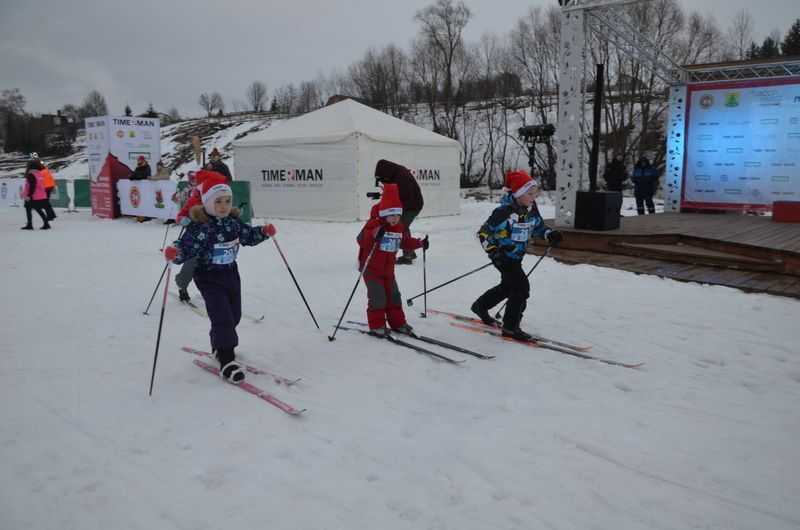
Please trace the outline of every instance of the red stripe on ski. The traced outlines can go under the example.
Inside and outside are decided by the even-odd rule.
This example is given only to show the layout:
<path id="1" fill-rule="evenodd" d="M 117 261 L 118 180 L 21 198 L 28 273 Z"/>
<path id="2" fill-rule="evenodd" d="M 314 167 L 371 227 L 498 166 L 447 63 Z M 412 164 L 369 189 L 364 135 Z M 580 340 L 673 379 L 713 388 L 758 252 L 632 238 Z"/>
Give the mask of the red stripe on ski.
<path id="1" fill-rule="evenodd" d="M 239 362 L 237 361 L 246 371 L 254 374 L 267 376 L 273 378 L 274 381 L 279 384 L 283 384 L 289 386 L 293 385 L 301 380 L 301 378 L 292 379 L 284 377 L 248 364 Z M 184 346 L 182 350 L 186 352 L 195 354 L 195 355 L 213 358 L 214 357 L 212 353 Z"/>

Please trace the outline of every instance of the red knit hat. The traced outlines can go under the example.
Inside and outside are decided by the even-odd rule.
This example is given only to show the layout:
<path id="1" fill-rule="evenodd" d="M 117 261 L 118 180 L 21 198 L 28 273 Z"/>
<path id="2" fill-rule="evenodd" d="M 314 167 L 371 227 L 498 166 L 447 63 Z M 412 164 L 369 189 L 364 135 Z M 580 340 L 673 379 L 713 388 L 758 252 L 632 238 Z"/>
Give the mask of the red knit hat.
<path id="1" fill-rule="evenodd" d="M 215 147 L 210 153 L 209 157 L 221 157 L 221 155 L 218 149 Z"/>
<path id="2" fill-rule="evenodd" d="M 197 179 L 200 184 L 201 196 L 202 202 L 206 211 L 210 215 L 215 215 L 213 205 L 216 198 L 222 196 L 232 196 L 232 191 L 225 176 L 217 172 L 204 170 L 197 172 Z"/>
<path id="3" fill-rule="evenodd" d="M 537 183 L 530 175 L 523 171 L 507 172 L 506 179 L 506 187 L 511 190 L 514 198 L 519 198 L 532 187 L 538 187 Z"/>
<path id="4" fill-rule="evenodd" d="M 392 215 L 402 215 L 403 211 L 402 204 L 400 200 L 398 186 L 395 184 L 384 184 L 383 191 L 379 205 L 379 217 L 386 217 Z"/>

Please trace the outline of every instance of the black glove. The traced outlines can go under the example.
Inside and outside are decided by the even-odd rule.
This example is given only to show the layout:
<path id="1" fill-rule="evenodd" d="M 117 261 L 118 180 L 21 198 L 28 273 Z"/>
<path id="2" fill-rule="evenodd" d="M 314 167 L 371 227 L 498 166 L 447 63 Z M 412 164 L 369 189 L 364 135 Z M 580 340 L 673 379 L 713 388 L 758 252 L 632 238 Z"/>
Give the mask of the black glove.
<path id="1" fill-rule="evenodd" d="M 548 242 L 551 247 L 556 248 L 560 245 L 563 239 L 563 235 L 560 231 L 556 230 L 549 230 L 545 236 Z"/>
<path id="2" fill-rule="evenodd" d="M 508 258 L 502 250 L 498 247 L 495 247 L 488 251 L 488 255 L 493 264 L 498 268 L 503 266 L 508 262 Z"/>
<path id="3" fill-rule="evenodd" d="M 422 241 L 422 246 L 423 250 L 427 250 L 429 247 L 429 240 L 427 234 L 426 236 Z"/>

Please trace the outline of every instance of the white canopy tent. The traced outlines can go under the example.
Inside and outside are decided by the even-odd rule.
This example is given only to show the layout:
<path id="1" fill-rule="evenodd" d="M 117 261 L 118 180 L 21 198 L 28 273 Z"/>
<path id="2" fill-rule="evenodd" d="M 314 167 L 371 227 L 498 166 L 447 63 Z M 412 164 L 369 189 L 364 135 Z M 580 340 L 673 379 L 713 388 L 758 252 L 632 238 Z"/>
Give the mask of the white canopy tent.
<path id="1" fill-rule="evenodd" d="M 381 191 L 375 186 L 374 169 L 380 158 L 408 167 L 421 187 L 425 204 L 421 216 L 455 215 L 459 213 L 459 160 L 461 149 L 458 142 L 348 99 L 276 125 L 233 142 L 236 179 L 251 182 L 251 200 L 254 211 L 261 216 L 296 219 L 343 221 L 366 220 L 375 201 L 366 196 L 367 192 Z"/>

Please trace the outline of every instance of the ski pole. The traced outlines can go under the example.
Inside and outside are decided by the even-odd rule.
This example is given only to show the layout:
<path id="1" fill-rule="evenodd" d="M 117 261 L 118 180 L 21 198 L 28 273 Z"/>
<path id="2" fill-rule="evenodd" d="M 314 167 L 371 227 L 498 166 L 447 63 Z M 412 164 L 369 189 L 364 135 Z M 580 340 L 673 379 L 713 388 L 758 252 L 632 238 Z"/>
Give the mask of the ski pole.
<path id="1" fill-rule="evenodd" d="M 165 246 L 168 233 L 169 229 L 173 223 L 167 223 L 163 241 L 162 240 L 162 245 L 160 249 L 163 253 L 164 246 Z M 172 218 L 172 214 L 174 210 L 175 203 L 173 201 L 173 203 L 170 209 L 169 215 L 167 221 L 171 220 Z"/>
<path id="2" fill-rule="evenodd" d="M 548 246 L 545 251 L 540 257 L 531 269 L 526 275 L 526 278 L 529 277 L 539 264 L 544 258 L 548 254 L 551 247 Z M 499 320 L 502 317 L 501 312 L 507 304 L 508 300 L 506 300 L 495 315 L 495 318 Z"/>
<path id="3" fill-rule="evenodd" d="M 167 271 L 168 263 L 165 267 L 154 290 L 153 294 L 143 314 L 147 315 L 150 307 L 153 301 L 159 286 L 164 276 Z M 181 231 L 178 237 L 179 240 L 186 227 L 182 227 Z"/>
<path id="4" fill-rule="evenodd" d="M 273 236 L 272 239 L 286 267 L 289 272 L 294 283 L 297 288 L 304 303 L 310 314 L 312 319 L 318 330 L 321 329 L 320 328 L 306 299 L 285 256 L 279 244 L 278 243 L 277 238 Z"/>
<path id="5" fill-rule="evenodd" d="M 376 238 L 363 266 L 360 271 L 357 279 L 348 299 L 348 300 L 332 335 L 328 337 L 329 341 L 333 341 L 344 316 L 362 277 L 381 238 Z"/>
<path id="6" fill-rule="evenodd" d="M 426 269 L 426 244 L 423 248 L 423 280 L 424 298 L 423 296 L 424 303 L 424 307 L 423 312 L 421 315 L 422 318 L 427 318 L 427 292 Z M 426 235 L 424 240 L 427 244 L 428 239 L 428 235 Z"/>
<path id="7" fill-rule="evenodd" d="M 456 281 L 481 270 L 492 265 L 491 262 L 451 280 L 423 292 L 411 298 L 407 299 L 406 303 L 409 307 L 413 305 L 413 300 L 419 297 L 427 294 Z"/>
<path id="8" fill-rule="evenodd" d="M 152 394 L 158 354 L 165 311 L 169 282 L 169 278 L 171 273 L 171 262 L 168 262 L 166 270 L 167 274 L 164 290 L 159 325 L 157 335 L 152 372 L 151 377 L 149 395 L 151 396 Z"/>

